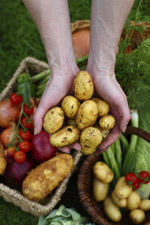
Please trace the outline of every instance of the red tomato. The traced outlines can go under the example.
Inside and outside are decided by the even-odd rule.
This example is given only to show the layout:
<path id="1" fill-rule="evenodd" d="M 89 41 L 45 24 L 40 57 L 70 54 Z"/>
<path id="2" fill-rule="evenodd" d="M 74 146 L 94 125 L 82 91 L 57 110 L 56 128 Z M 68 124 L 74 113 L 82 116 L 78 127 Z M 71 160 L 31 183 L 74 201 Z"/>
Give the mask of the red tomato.
<path id="1" fill-rule="evenodd" d="M 138 176 L 134 173 L 128 173 L 127 175 L 126 173 L 125 179 L 126 183 L 130 185 L 132 185 L 132 183 L 136 178 Z"/>
<path id="2" fill-rule="evenodd" d="M 31 148 L 31 143 L 28 141 L 22 141 L 24 142 L 20 142 L 18 146 L 20 150 L 24 152 L 28 152 Z"/>
<path id="3" fill-rule="evenodd" d="M 140 179 L 140 183 L 144 183 L 145 184 L 149 183 L 149 172 L 145 171 L 141 171 L 139 174 Z"/>
<path id="4" fill-rule="evenodd" d="M 27 104 L 24 104 L 23 111 L 24 111 L 26 115 L 31 115 L 33 113 L 34 109 L 32 105 L 30 103 L 29 107 Z"/>
<path id="5" fill-rule="evenodd" d="M 14 153 L 15 153 L 16 149 L 15 147 L 10 147 L 5 150 L 6 151 L 6 155 L 12 157 L 13 157 Z"/>
<path id="6" fill-rule="evenodd" d="M 30 140 L 32 136 L 30 131 L 28 129 L 26 132 L 22 130 L 20 130 L 19 134 L 21 138 L 25 141 L 29 141 Z"/>
<path id="7" fill-rule="evenodd" d="M 19 163 L 20 163 L 24 162 L 26 158 L 26 154 L 22 151 L 18 151 L 14 153 L 14 160 Z"/>
<path id="8" fill-rule="evenodd" d="M 140 182 L 139 181 L 134 184 L 132 184 L 132 188 L 133 190 L 137 190 L 140 186 Z"/>
<path id="9" fill-rule="evenodd" d="M 21 122 L 24 127 L 30 129 L 33 127 L 33 122 L 30 120 L 29 122 L 28 119 L 25 117 L 21 119 Z"/>
<path id="10" fill-rule="evenodd" d="M 18 94 L 14 93 L 10 95 L 10 99 L 11 103 L 15 105 L 19 105 L 23 100 L 22 96 L 20 95 L 16 95 Z"/>

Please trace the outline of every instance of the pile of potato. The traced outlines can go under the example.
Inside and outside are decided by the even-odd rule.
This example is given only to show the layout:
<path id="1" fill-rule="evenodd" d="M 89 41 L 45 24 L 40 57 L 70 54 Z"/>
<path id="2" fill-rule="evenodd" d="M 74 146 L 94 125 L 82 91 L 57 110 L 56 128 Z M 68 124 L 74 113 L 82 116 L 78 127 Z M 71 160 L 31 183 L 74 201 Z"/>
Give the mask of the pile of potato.
<path id="1" fill-rule="evenodd" d="M 134 224 L 138 224 L 142 223 L 145 219 L 145 211 L 146 211 L 150 210 L 150 199 L 141 199 L 139 194 L 135 191 L 132 190 L 132 187 L 127 184 L 125 180 L 125 177 L 120 177 L 120 178 L 117 182 L 113 191 L 110 190 L 110 183 L 113 179 L 113 173 L 111 169 L 103 162 L 99 161 L 94 164 L 93 169 L 93 196 L 96 201 L 99 202 L 103 201 L 103 208 L 107 216 L 111 221 L 115 222 L 119 222 L 122 218 L 122 216 L 120 208 L 124 208 L 125 210 L 129 212 L 129 215 L 131 219 Z"/>
<path id="2" fill-rule="evenodd" d="M 86 71 L 80 71 L 75 77 L 73 84 L 73 96 L 69 95 L 64 98 L 61 103 L 61 107 L 56 106 L 48 110 L 44 117 L 43 124 L 44 130 L 51 134 L 50 143 L 54 146 L 59 148 L 67 146 L 75 142 L 79 141 L 82 148 L 81 152 L 86 155 L 94 153 L 104 138 L 106 138 L 110 131 L 115 125 L 116 121 L 114 117 L 110 114 L 108 114 L 110 110 L 109 104 L 105 101 L 97 97 L 93 97 L 94 90 L 94 86 L 90 74 Z M 63 125 L 66 120 L 66 126 Z"/>

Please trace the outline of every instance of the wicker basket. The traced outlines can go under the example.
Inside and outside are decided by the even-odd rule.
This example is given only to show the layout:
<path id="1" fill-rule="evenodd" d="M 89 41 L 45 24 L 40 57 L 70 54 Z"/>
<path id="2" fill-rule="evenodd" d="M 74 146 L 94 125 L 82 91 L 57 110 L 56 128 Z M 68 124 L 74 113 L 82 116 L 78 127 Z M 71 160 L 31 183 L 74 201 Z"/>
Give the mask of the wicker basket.
<path id="1" fill-rule="evenodd" d="M 8 202 L 10 202 L 19 207 L 24 211 L 31 213 L 33 215 L 38 217 L 50 213 L 53 208 L 54 208 L 61 198 L 62 195 L 65 191 L 67 187 L 67 184 L 77 165 L 80 159 L 82 153 L 76 152 L 73 154 L 74 162 L 74 168 L 62 182 L 58 188 L 53 192 L 53 195 L 49 196 L 49 198 L 46 204 L 44 205 L 31 201 L 24 197 L 21 193 L 14 189 L 12 189 L 2 183 L 0 183 L 0 196 L 1 196 Z M 16 84 L 16 79 L 17 77 L 20 73 L 29 72 L 32 74 L 37 74 L 49 68 L 47 64 L 43 62 L 33 58 L 29 57 L 26 57 L 20 64 L 20 65 L 14 74 L 12 78 L 8 83 L 6 87 L 2 92 L 0 95 L 0 101 L 6 98 L 8 98 L 11 93 L 15 90 Z"/>
<path id="2" fill-rule="evenodd" d="M 125 213 L 125 215 L 123 215 L 123 219 L 120 222 L 116 223 L 111 222 L 106 216 L 104 212 L 102 207 L 102 203 L 97 203 L 94 199 L 92 195 L 92 183 L 93 173 L 92 168 L 95 163 L 99 160 L 101 159 L 101 153 L 97 151 L 95 154 L 89 156 L 84 160 L 79 172 L 78 179 L 78 190 L 80 201 L 83 206 L 83 207 L 87 213 L 91 216 L 92 220 L 98 224 L 103 225 L 115 225 L 113 224 L 120 225 L 134 225 L 129 218 L 128 213 Z M 150 142 L 150 134 L 140 129 L 131 127 L 127 127 L 127 133 L 130 134 L 135 134 L 143 138 L 147 141 Z M 146 220 L 141 224 L 146 225 L 150 224 L 150 213 L 146 213 Z"/>

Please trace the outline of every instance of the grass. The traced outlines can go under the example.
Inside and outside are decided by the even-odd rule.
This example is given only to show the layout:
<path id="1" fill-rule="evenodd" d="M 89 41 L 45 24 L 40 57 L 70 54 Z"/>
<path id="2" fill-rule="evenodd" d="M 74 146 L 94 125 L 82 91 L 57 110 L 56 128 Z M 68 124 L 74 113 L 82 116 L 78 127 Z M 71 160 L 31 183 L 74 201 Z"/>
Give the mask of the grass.
<path id="1" fill-rule="evenodd" d="M 38 31 L 31 18 L 27 10 L 24 6 L 21 0 L 14 0 L 12 1 L 8 0 L 0 1 L 0 19 L 1 23 L 0 28 L 0 60 L 1 58 L 0 73 L 1 82 L 0 89 L 0 93 L 5 87 L 7 82 L 8 82 L 18 66 L 21 60 L 28 56 L 31 56 L 44 61 L 47 61 L 44 49 L 42 44 L 40 38 Z M 1 197 L 0 200 L 0 225 L 37 225 L 37 218 L 29 214 L 24 212 L 19 208 L 10 203 L 5 202 Z M 80 1 L 74 0 L 69 0 L 70 14 L 71 22 L 78 20 L 90 19 L 90 10 L 91 0 L 84 0 Z M 150 5 L 149 0 L 143 0 L 143 2 L 139 12 L 138 19 L 141 20 L 150 20 L 149 13 L 149 7 Z M 134 20 L 137 7 L 139 0 L 136 0 L 133 8 L 130 14 L 129 18 Z"/>

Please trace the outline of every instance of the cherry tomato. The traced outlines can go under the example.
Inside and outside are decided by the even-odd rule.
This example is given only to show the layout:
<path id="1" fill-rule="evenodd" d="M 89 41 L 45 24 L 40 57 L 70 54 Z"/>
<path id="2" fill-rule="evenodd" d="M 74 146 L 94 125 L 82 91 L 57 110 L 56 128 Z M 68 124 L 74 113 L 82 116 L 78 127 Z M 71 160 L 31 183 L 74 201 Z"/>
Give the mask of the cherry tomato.
<path id="1" fill-rule="evenodd" d="M 21 122 L 24 127 L 30 129 L 33 127 L 33 122 L 31 121 L 27 121 L 29 120 L 25 117 L 21 119 Z"/>
<path id="2" fill-rule="evenodd" d="M 133 190 L 137 190 L 140 186 L 140 182 L 136 182 L 135 184 L 132 184 L 132 188 Z"/>
<path id="3" fill-rule="evenodd" d="M 10 95 L 10 99 L 11 103 L 15 105 L 19 105 L 23 100 L 22 96 L 20 95 L 16 95 L 18 94 L 14 93 Z"/>
<path id="4" fill-rule="evenodd" d="M 24 162 L 26 158 L 26 154 L 22 151 L 18 151 L 14 153 L 14 160 L 19 163 L 20 163 Z"/>
<path id="5" fill-rule="evenodd" d="M 132 185 L 132 183 L 136 178 L 138 176 L 134 173 L 128 173 L 127 175 L 126 173 L 125 179 L 126 183 L 130 185 Z"/>
<path id="6" fill-rule="evenodd" d="M 28 106 L 27 104 L 24 104 L 23 111 L 24 111 L 26 115 L 31 115 L 33 113 L 34 109 L 32 105 Z"/>
<path id="7" fill-rule="evenodd" d="M 15 147 L 10 147 L 5 150 L 6 151 L 6 155 L 12 157 L 13 157 L 14 153 L 15 153 L 16 149 Z"/>
<path id="8" fill-rule="evenodd" d="M 26 132 L 22 130 L 20 130 L 19 134 L 21 138 L 25 141 L 29 141 L 30 140 L 32 136 L 30 131 L 28 129 Z"/>
<path id="9" fill-rule="evenodd" d="M 22 141 L 24 142 L 20 142 L 18 146 L 20 150 L 24 152 L 28 152 L 31 148 L 31 143 L 28 141 Z"/>
<path id="10" fill-rule="evenodd" d="M 149 174 L 150 176 L 149 172 L 145 171 L 141 171 L 139 174 L 140 179 L 140 183 L 144 183 L 145 184 L 149 183 Z"/>

